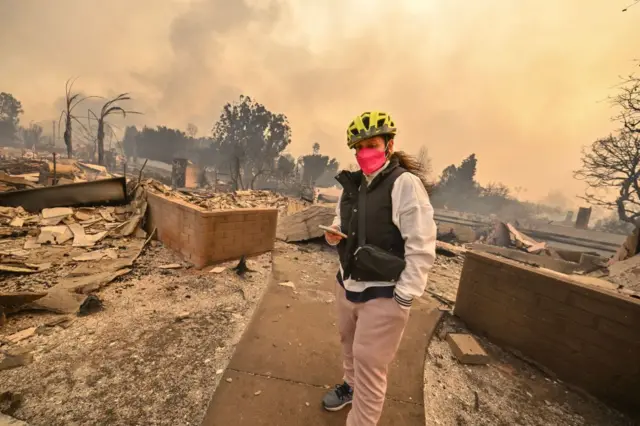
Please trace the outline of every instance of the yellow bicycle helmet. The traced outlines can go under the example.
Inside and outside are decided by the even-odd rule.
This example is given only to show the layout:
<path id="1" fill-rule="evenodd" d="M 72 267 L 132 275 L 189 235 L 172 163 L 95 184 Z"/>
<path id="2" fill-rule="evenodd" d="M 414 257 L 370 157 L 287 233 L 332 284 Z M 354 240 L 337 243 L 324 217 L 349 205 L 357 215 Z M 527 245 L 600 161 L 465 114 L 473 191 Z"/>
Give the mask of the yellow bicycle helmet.
<path id="1" fill-rule="evenodd" d="M 354 148 L 357 143 L 361 141 L 375 136 L 388 135 L 395 136 L 397 131 L 394 121 L 388 113 L 377 111 L 366 112 L 354 118 L 348 127 L 347 132 L 347 140 L 349 149 Z"/>

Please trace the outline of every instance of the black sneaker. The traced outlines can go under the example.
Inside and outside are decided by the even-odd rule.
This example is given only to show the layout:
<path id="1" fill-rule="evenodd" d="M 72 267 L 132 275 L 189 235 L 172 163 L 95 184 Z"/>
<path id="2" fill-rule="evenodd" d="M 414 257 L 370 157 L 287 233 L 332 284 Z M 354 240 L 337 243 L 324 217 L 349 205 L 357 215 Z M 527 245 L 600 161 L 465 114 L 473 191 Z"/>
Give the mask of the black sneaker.
<path id="1" fill-rule="evenodd" d="M 343 384 L 337 385 L 334 389 L 330 391 L 324 396 L 323 401 L 323 406 L 326 410 L 334 412 L 342 409 L 348 405 L 352 403 L 353 395 L 353 390 L 351 386 L 345 382 Z"/>

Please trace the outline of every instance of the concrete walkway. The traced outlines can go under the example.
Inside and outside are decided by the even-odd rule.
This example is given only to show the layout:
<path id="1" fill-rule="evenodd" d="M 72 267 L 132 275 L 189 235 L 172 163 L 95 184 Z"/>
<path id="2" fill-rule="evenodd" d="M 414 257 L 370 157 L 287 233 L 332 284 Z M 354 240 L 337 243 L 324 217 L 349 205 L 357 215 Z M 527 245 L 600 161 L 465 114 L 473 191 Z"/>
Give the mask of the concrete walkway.
<path id="1" fill-rule="evenodd" d="M 286 259 L 275 259 L 273 278 L 242 339 L 209 406 L 202 426 L 289 426 L 344 425 L 348 409 L 338 413 L 329 413 L 323 410 L 320 402 L 327 388 L 341 381 L 342 374 L 339 338 L 335 322 L 334 295 L 335 283 L 333 267 L 321 272 L 322 277 L 315 282 L 294 279 L 301 274 L 297 269 L 304 263 Z M 423 401 L 423 379 L 426 348 L 441 316 L 436 305 L 421 299 L 414 307 L 398 354 L 390 370 L 386 405 L 379 425 L 420 426 L 425 424 Z M 277 284 L 289 280 L 295 282 L 296 290 Z"/>

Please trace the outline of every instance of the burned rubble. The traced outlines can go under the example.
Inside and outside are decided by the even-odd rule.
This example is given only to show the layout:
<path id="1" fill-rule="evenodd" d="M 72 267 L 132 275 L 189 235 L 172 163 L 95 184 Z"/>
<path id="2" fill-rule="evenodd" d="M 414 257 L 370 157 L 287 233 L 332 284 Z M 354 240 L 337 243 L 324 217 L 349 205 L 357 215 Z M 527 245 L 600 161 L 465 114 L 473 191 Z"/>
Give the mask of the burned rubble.
<path id="1" fill-rule="evenodd" d="M 206 210 L 224 210 L 248 208 L 277 208 L 281 215 L 286 215 L 289 211 L 309 205 L 309 203 L 302 200 L 293 199 L 267 190 L 240 190 L 228 192 L 217 192 L 206 190 L 194 190 L 184 189 L 174 190 L 170 187 L 154 180 L 147 180 L 142 183 L 147 190 L 164 195 L 170 198 L 182 200 Z"/>
<path id="2" fill-rule="evenodd" d="M 629 297 L 640 298 L 640 255 L 638 251 L 638 228 L 632 233 L 614 256 L 606 257 L 596 251 L 580 251 L 554 247 L 554 245 L 543 241 L 539 241 L 527 235 L 510 223 L 494 220 L 493 224 L 477 230 L 466 227 L 457 227 L 463 229 L 462 234 L 445 222 L 442 227 L 449 230 L 438 234 L 439 245 L 456 245 L 463 249 L 484 252 L 517 261 L 582 284 L 589 285 Z M 470 236 L 475 234 L 477 238 L 472 242 Z"/>
<path id="3" fill-rule="evenodd" d="M 169 383 L 175 369 L 164 356 L 157 356 L 156 345 L 173 356 L 181 355 L 181 371 L 187 371 L 187 365 L 198 365 L 217 381 L 233 348 L 235 326 L 245 322 L 257 301 L 271 261 L 269 255 L 198 270 L 155 239 L 146 219 L 149 208 L 144 196 L 149 192 L 180 200 L 208 211 L 273 207 L 279 210 L 276 251 L 301 263 L 302 278 L 313 281 L 317 272 L 336 267 L 331 248 L 316 245 L 324 233 L 317 226 L 331 224 L 335 205 L 312 203 L 266 191 L 218 192 L 200 189 L 172 188 L 152 179 L 128 180 L 121 205 L 98 205 L 80 201 L 79 205 L 50 206 L 35 210 L 22 207 L 0 207 L 0 305 L 2 312 L 0 327 L 6 323 L 0 341 L 0 367 L 26 383 L 17 394 L 40 385 L 39 373 L 50 387 L 64 381 L 56 370 L 73 371 L 75 362 L 82 364 L 78 392 L 94 395 L 107 393 L 111 406 L 123 400 L 136 404 L 117 390 L 109 391 L 110 381 L 126 383 L 125 373 L 131 377 L 153 368 L 165 383 L 146 384 L 139 400 L 150 404 L 159 390 L 165 396 L 175 391 Z M 425 297 L 436 301 L 442 311 L 452 312 L 465 256 L 468 251 L 486 251 L 594 285 L 631 296 L 638 246 L 630 244 L 613 260 L 594 253 L 577 253 L 554 248 L 529 236 L 512 224 L 500 222 L 481 230 L 439 226 L 436 263 L 431 271 Z M 78 422 L 79 416 L 92 415 L 88 406 L 74 410 L 57 409 L 49 415 L 47 402 L 34 403 L 30 394 L 17 413 L 25 418 L 55 416 Z M 450 391 L 468 392 L 472 385 L 463 381 L 463 373 L 451 362 L 435 357 L 425 374 L 436 374 L 444 367 L 455 373 L 456 380 L 444 380 Z M 66 187 L 81 188 L 82 182 L 40 186 L 21 175 L 34 186 L 13 187 L 10 192 Z M 181 408 L 192 414 L 201 410 L 206 397 L 189 395 L 196 403 Z M 490 374 L 478 368 L 473 369 L 473 380 L 486 381 Z M 476 404 L 495 403 L 483 392 L 475 393 Z M 200 347 L 197 336 L 214 336 L 212 346 Z M 437 357 L 455 353 L 436 341 Z M 435 382 L 425 389 L 425 394 L 437 396 L 441 385 Z M 101 354 L 98 362 L 79 359 L 93 352 Z M 100 373 L 91 363 L 102 363 L 104 369 L 123 373 Z M 95 415 L 94 420 L 108 418 L 108 410 Z M 490 346 L 485 339 L 477 339 L 481 348 Z M 196 387 L 204 387 L 201 379 L 193 379 Z M 489 365 L 496 354 L 488 351 Z M 463 326 L 455 331 L 470 334 Z M 179 329 L 189 330 L 189 334 L 180 335 Z M 179 422 L 183 414 L 170 418 Z M 114 177 L 104 175 L 98 182 Z M 476 415 L 466 409 L 465 416 Z M 123 356 L 127 365 L 118 363 Z M 526 401 L 527 393 L 518 396 Z M 494 419 L 507 417 L 496 414 Z"/>

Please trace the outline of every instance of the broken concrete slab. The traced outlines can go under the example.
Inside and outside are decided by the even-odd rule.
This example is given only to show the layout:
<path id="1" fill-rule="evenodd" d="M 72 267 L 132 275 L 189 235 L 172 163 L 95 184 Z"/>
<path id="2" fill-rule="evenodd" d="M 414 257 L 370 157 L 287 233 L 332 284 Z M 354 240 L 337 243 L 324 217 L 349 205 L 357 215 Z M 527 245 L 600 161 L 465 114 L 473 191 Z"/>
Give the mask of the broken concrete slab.
<path id="1" fill-rule="evenodd" d="M 24 218 L 19 217 L 15 217 L 10 223 L 9 225 L 13 227 L 22 227 L 24 224 Z"/>
<path id="2" fill-rule="evenodd" d="M 54 217 L 40 220 L 39 225 L 44 226 L 53 226 L 58 225 L 67 217 L 65 216 L 57 216 L 59 217 Z"/>
<path id="3" fill-rule="evenodd" d="M 114 222 L 117 220 L 112 216 L 111 212 L 104 210 L 100 210 L 99 213 L 102 218 L 108 222 Z"/>
<path id="4" fill-rule="evenodd" d="M 473 336 L 467 334 L 449 333 L 446 339 L 454 355 L 460 363 L 467 364 L 481 365 L 489 363 L 490 359 L 488 355 Z"/>
<path id="5" fill-rule="evenodd" d="M 456 246 L 452 244 L 447 243 L 443 241 L 436 241 L 436 253 L 450 257 L 454 257 L 457 256 L 462 255 L 467 252 L 465 248 Z"/>
<path id="6" fill-rule="evenodd" d="M 14 187 L 21 188 L 37 188 L 39 185 L 28 180 L 17 176 L 12 176 L 3 171 L 0 171 L 0 182 L 6 183 Z M 16 190 L 12 192 L 17 192 Z"/>
<path id="7" fill-rule="evenodd" d="M 42 218 L 45 219 L 70 216 L 74 214 L 73 209 L 66 207 L 57 207 L 55 208 L 46 208 L 41 211 Z"/>
<path id="8" fill-rule="evenodd" d="M 616 262 L 609 266 L 609 280 L 621 286 L 627 287 L 629 290 L 640 291 L 640 254 L 638 254 L 625 260 Z"/>
<path id="9" fill-rule="evenodd" d="M 27 309 L 44 310 L 56 313 L 65 314 L 71 314 L 77 312 L 82 302 L 83 297 L 72 292 L 68 289 L 57 286 L 53 286 L 45 296 L 34 301 L 25 306 Z"/>
<path id="10" fill-rule="evenodd" d="M 41 244 L 37 242 L 37 237 L 28 237 L 26 240 L 23 248 L 26 250 L 36 249 L 41 247 Z"/>
<path id="11" fill-rule="evenodd" d="M 574 272 L 579 268 L 579 264 L 551 258 L 551 257 L 537 255 L 524 252 L 516 249 L 512 249 L 483 244 L 474 243 L 469 245 L 468 248 L 478 251 L 482 251 L 514 260 L 528 264 L 540 266 L 566 274 L 570 274 Z"/>
<path id="12" fill-rule="evenodd" d="M 318 225 L 330 226 L 335 216 L 335 209 L 324 205 L 314 205 L 289 216 L 284 217 L 279 220 L 276 235 L 278 239 L 288 242 L 298 242 L 323 237 L 324 231 Z"/>
<path id="13" fill-rule="evenodd" d="M 67 241 L 73 238 L 73 234 L 70 228 L 66 225 L 60 225 L 56 226 L 48 226 L 42 227 L 39 235 L 37 241 L 38 244 L 63 244 Z"/>
<path id="14" fill-rule="evenodd" d="M 547 249 L 547 243 L 545 242 L 540 242 L 535 244 L 528 247 L 527 250 L 528 253 L 537 254 Z M 553 254 L 552 257 L 554 257 Z"/>
<path id="15" fill-rule="evenodd" d="M 117 259 L 118 255 L 115 249 L 109 248 L 110 249 L 97 250 L 81 254 L 73 257 L 72 259 L 75 261 L 97 261 L 101 260 L 105 258 L 113 259 Z"/>
<path id="16" fill-rule="evenodd" d="M 94 215 L 91 214 L 81 210 L 79 210 L 74 213 L 74 217 L 79 221 L 88 221 L 94 219 Z"/>
<path id="17" fill-rule="evenodd" d="M 36 293 L 30 292 L 21 292 L 19 293 L 0 293 L 0 306 L 5 313 L 8 314 L 18 311 L 23 306 L 33 302 L 46 296 L 48 292 L 40 292 Z"/>
<path id="18" fill-rule="evenodd" d="M 640 275 L 640 255 L 637 255 L 630 258 L 620 261 L 614 263 L 609 266 L 609 275 L 612 277 L 616 277 L 630 272 L 634 272 Z"/>
<path id="19" fill-rule="evenodd" d="M 40 272 L 48 269 L 52 267 L 52 263 L 50 262 L 46 262 L 44 263 L 40 263 L 36 264 L 32 263 L 25 263 L 24 265 L 29 268 L 35 269 L 36 272 Z"/>
<path id="20" fill-rule="evenodd" d="M 131 218 L 122 229 L 121 234 L 123 236 L 129 236 L 133 234 L 135 232 L 139 225 L 142 218 L 142 215 L 138 214 L 134 214 Z"/>
<path id="21" fill-rule="evenodd" d="M 64 289 L 78 293 L 87 294 L 96 291 L 105 286 L 115 279 L 121 276 L 129 273 L 132 269 L 127 268 L 114 271 L 110 271 L 102 272 L 91 275 L 78 277 L 68 278 L 59 281 L 57 285 Z"/>
<path id="22" fill-rule="evenodd" d="M 494 224 L 494 228 L 487 238 L 487 244 L 494 245 L 502 247 L 508 247 L 511 243 L 511 239 L 509 230 L 504 222 L 497 222 Z"/>
<path id="23" fill-rule="evenodd" d="M 580 269 L 584 272 L 587 273 L 600 269 L 605 268 L 608 260 L 598 255 L 594 255 L 586 253 L 582 253 L 579 260 Z"/>
<path id="24" fill-rule="evenodd" d="M 637 226 L 633 232 L 628 236 L 618 249 L 615 255 L 610 259 L 610 265 L 616 262 L 625 260 L 636 255 L 640 254 L 640 226 Z"/>
<path id="25" fill-rule="evenodd" d="M 516 246 L 520 245 L 525 248 L 528 248 L 532 246 L 536 246 L 540 243 L 521 233 L 511 224 L 507 223 L 506 225 L 508 229 L 513 236 L 516 242 Z"/>
<path id="26" fill-rule="evenodd" d="M 99 262 L 95 263 L 84 262 L 66 276 L 68 277 L 78 277 L 92 275 L 99 273 L 116 271 L 125 268 L 132 267 L 135 259 L 129 254 L 128 256 L 115 259 L 104 259 Z"/>
<path id="27" fill-rule="evenodd" d="M 78 224 L 72 224 L 68 226 L 73 235 L 73 247 L 91 247 L 93 246 L 107 235 L 108 231 L 103 231 L 96 234 L 86 234 L 84 229 L 82 225 Z"/>

